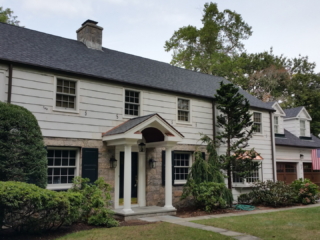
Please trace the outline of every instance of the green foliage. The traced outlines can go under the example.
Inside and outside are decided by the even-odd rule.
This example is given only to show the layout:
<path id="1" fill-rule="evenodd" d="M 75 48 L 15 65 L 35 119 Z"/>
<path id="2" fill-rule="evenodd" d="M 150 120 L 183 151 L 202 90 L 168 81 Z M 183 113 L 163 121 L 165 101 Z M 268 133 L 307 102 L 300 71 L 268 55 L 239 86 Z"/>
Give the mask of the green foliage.
<path id="1" fill-rule="evenodd" d="M 319 193 L 319 186 L 313 183 L 308 179 L 303 179 L 305 180 L 300 179 L 299 180 L 295 180 L 291 185 L 293 189 L 294 189 L 296 194 L 296 198 L 297 202 L 305 204 L 305 205 L 310 204 L 314 204 L 318 193 Z"/>
<path id="2" fill-rule="evenodd" d="M 252 202 L 252 198 L 251 197 L 248 193 L 245 193 L 238 196 L 238 204 L 250 204 Z"/>
<path id="3" fill-rule="evenodd" d="M 29 184 L 25 183 L 8 181 L 9 182 L 0 182 L 0 230 L 3 224 L 19 232 L 25 232 L 36 233 L 58 228 L 63 224 L 71 223 L 77 219 L 76 213 L 80 206 L 82 197 L 81 194 L 75 193 L 70 193 L 56 192 L 40 188 L 33 184 Z M 72 205 L 70 201 L 72 198 Z"/>
<path id="4" fill-rule="evenodd" d="M 227 145 L 226 154 L 219 157 L 221 168 L 227 170 L 228 182 L 228 188 L 232 189 L 231 174 L 233 170 L 243 177 L 253 171 L 259 169 L 259 163 L 251 161 L 257 156 L 255 150 L 246 151 L 242 149 L 248 147 L 248 142 L 252 135 L 254 130 L 252 116 L 249 112 L 250 105 L 248 100 L 244 96 L 239 93 L 239 89 L 232 84 L 224 84 L 222 81 L 215 97 L 219 112 L 217 116 L 217 125 L 218 129 L 216 137 L 216 142 Z"/>
<path id="5" fill-rule="evenodd" d="M 73 187 L 68 192 L 75 193 L 79 193 L 83 196 L 81 206 L 79 210 L 79 219 L 83 222 L 94 225 L 102 225 L 108 227 L 113 227 L 118 225 L 117 221 L 113 219 L 113 212 L 109 209 L 111 197 L 110 192 L 110 185 L 105 182 L 102 178 L 97 179 L 94 184 L 89 184 L 90 180 L 87 178 L 75 177 L 73 181 Z"/>
<path id="6" fill-rule="evenodd" d="M 241 15 L 233 11 L 227 9 L 221 12 L 219 11 L 216 3 L 207 3 L 204 5 L 202 21 L 203 27 L 199 29 L 194 26 L 181 27 L 177 32 L 176 30 L 170 40 L 166 41 L 164 47 L 167 52 L 173 50 L 173 57 L 171 63 L 173 65 L 200 72 L 212 74 L 213 66 L 218 65 L 227 60 L 229 56 L 244 49 L 244 45 L 241 41 L 249 38 L 252 34 L 251 27 L 242 19 Z"/>
<path id="7" fill-rule="evenodd" d="M 260 204 L 273 207 L 288 206 L 293 205 L 296 201 L 296 194 L 294 190 L 291 185 L 288 185 L 281 181 L 274 182 L 269 180 L 265 182 L 257 182 L 253 184 L 253 186 L 252 190 L 248 195 L 246 198 L 251 199 L 252 204 Z M 246 197 L 241 197 L 244 198 Z"/>
<path id="8" fill-rule="evenodd" d="M 217 153 L 215 149 L 214 142 L 207 135 L 203 135 L 201 139 L 203 142 L 207 144 L 208 161 L 202 158 L 202 152 L 195 152 L 195 160 L 188 175 L 187 182 L 184 187 L 182 197 L 180 198 L 184 199 L 191 195 L 196 202 L 199 206 L 205 208 L 206 211 L 210 211 L 215 208 L 220 207 L 225 207 L 226 204 L 231 205 L 233 200 L 232 194 L 230 190 L 226 188 L 224 181 L 224 175 L 221 173 L 218 161 L 218 157 Z"/>
<path id="9" fill-rule="evenodd" d="M 9 8 L 4 9 L 3 7 L 0 7 L 0 22 L 6 23 L 14 25 L 19 26 L 20 21 L 17 20 L 17 16 L 13 16 L 13 14 L 14 12 Z"/>
<path id="10" fill-rule="evenodd" d="M 45 188 L 47 184 L 47 153 L 44 145 L 41 131 L 37 121 L 33 114 L 25 108 L 18 106 L 1 102 L 0 103 L 0 177 L 0 181 L 18 181 L 32 183 L 40 187 Z"/>
<path id="11" fill-rule="evenodd" d="M 228 203 L 227 203 L 225 194 L 227 189 L 224 183 L 208 182 L 204 182 L 199 184 L 195 184 L 193 188 L 192 189 L 192 194 L 197 204 L 204 207 L 205 211 L 210 212 L 215 209 L 220 208 L 224 208 L 226 207 Z"/>

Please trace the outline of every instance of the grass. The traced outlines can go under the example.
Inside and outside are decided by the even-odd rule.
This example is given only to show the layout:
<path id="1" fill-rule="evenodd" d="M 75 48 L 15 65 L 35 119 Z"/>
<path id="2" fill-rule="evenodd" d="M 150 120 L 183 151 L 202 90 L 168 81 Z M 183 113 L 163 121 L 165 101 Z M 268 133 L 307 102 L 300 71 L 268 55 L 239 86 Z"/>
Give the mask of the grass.
<path id="1" fill-rule="evenodd" d="M 74 233 L 65 236 L 57 239 L 62 240 L 88 240 L 86 239 L 95 240 L 105 239 L 112 240 L 135 239 L 143 240 L 147 239 L 166 240 L 174 240 L 178 239 L 189 240 L 213 239 L 220 240 L 229 240 L 234 239 L 215 233 L 211 232 L 177 225 L 163 222 L 159 223 L 144 225 L 124 227 L 106 228 L 99 228 L 91 230 Z"/>
<path id="2" fill-rule="evenodd" d="M 195 223 L 218 227 L 235 231 L 245 233 L 265 239 L 281 240 L 285 239 L 287 240 L 294 239 L 305 240 L 320 239 L 320 207 L 313 207 L 311 208 L 299 209 L 282 211 L 262 214 L 258 214 L 232 217 L 225 217 L 213 219 L 193 221 Z"/>

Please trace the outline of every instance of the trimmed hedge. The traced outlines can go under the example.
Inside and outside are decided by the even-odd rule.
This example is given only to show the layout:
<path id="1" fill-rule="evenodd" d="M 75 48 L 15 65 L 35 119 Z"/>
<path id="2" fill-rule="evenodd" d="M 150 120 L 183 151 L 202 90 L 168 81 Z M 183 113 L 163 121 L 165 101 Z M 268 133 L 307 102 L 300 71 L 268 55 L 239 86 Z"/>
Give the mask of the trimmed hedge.
<path id="1" fill-rule="evenodd" d="M 23 107 L 5 103 L 0 101 L 0 181 L 16 181 L 32 183 L 40 187 L 45 188 L 47 184 L 47 152 L 44 145 L 41 131 L 39 126 L 37 120 L 32 113 Z"/>

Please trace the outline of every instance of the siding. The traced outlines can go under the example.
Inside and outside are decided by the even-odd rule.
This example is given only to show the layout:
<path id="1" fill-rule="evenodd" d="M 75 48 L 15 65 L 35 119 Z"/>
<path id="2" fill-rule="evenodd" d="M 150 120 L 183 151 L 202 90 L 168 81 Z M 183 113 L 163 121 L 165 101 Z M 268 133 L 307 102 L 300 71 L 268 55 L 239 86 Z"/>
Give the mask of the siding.
<path id="1" fill-rule="evenodd" d="M 72 78 L 77 81 L 79 92 L 77 95 L 79 104 L 77 113 L 58 111 L 54 109 L 55 79 L 54 75 L 14 68 L 13 77 L 12 103 L 26 107 L 36 116 L 42 131 L 44 137 L 62 137 L 92 139 L 101 139 L 101 133 L 107 131 L 112 128 L 127 120 L 124 114 L 124 87 L 108 83 L 96 81 L 90 81 L 90 79 Z M 191 102 L 191 124 L 183 124 L 177 123 L 177 96 L 163 92 L 147 90 L 133 89 L 141 92 L 141 113 L 144 115 L 156 112 L 181 132 L 185 137 L 181 144 L 199 144 L 200 132 L 212 136 L 212 106 L 210 100 L 205 100 L 194 98 L 189 98 Z M 5 84 L 5 89 L 7 88 L 7 84 Z"/>
<path id="2" fill-rule="evenodd" d="M 291 119 L 287 120 L 284 120 L 284 128 L 293 134 L 298 137 L 300 136 L 300 124 L 299 119 Z"/>
<path id="3" fill-rule="evenodd" d="M 264 181 L 269 180 L 273 180 L 272 149 L 271 138 L 274 136 L 271 136 L 270 121 L 270 117 L 269 112 L 266 112 L 258 111 L 262 114 L 262 133 L 255 133 L 252 138 L 252 139 L 249 140 L 249 146 L 246 148 L 249 149 L 254 148 L 256 152 L 260 154 L 263 159 L 261 162 L 262 171 L 262 175 L 260 179 Z M 218 154 L 225 154 L 226 148 L 225 146 L 220 146 L 218 149 Z M 220 129 L 216 129 L 217 132 Z"/>
<path id="4" fill-rule="evenodd" d="M 0 101 L 4 101 L 8 100 L 5 98 L 7 98 L 6 89 L 5 91 L 6 84 L 5 80 L 6 80 L 5 76 L 5 72 L 1 70 L 1 66 L 0 69 Z"/>

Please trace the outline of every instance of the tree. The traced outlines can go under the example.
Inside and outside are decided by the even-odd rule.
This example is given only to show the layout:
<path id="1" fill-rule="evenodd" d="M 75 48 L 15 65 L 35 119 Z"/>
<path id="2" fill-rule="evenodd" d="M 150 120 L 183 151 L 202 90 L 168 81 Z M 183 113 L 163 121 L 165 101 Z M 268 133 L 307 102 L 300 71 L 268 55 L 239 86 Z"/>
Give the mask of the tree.
<path id="1" fill-rule="evenodd" d="M 242 177 L 246 177 L 250 172 L 259 169 L 259 163 L 251 161 L 257 156 L 255 150 L 246 151 L 242 149 L 248 147 L 248 142 L 252 135 L 254 130 L 252 116 L 249 112 L 250 104 L 249 106 L 249 101 L 240 94 L 238 88 L 231 84 L 225 84 L 221 81 L 220 87 L 215 95 L 217 106 L 219 113 L 217 117 L 217 125 L 218 129 L 216 138 L 217 144 L 226 144 L 226 154 L 219 156 L 222 169 L 226 170 L 228 178 L 228 188 L 232 189 L 231 175 L 233 171 Z"/>
<path id="2" fill-rule="evenodd" d="M 203 27 L 199 29 L 196 27 L 190 25 L 186 27 L 182 27 L 177 32 L 176 30 L 170 40 L 166 41 L 164 47 L 167 52 L 173 50 L 173 57 L 171 63 L 173 65 L 205 73 L 212 74 L 212 70 L 215 65 L 219 65 L 223 62 L 228 60 L 229 57 L 238 52 L 240 52 L 245 48 L 241 41 L 249 38 L 252 34 L 251 27 L 243 21 L 241 15 L 233 11 L 227 9 L 221 12 L 218 9 L 217 4 L 213 3 L 206 3 L 204 6 L 204 12 L 202 20 Z"/>
<path id="3" fill-rule="evenodd" d="M 22 107 L 6 103 L 0 102 L 0 181 L 18 181 L 32 183 L 40 187 L 45 188 L 47 184 L 47 161 L 46 152 L 40 128 L 36 119 L 32 113 L 26 109 Z"/>
<path id="4" fill-rule="evenodd" d="M 14 13 L 10 8 L 3 9 L 3 7 L 0 7 L 0 22 L 6 23 L 14 25 L 19 26 L 20 21 L 17 20 L 17 16 L 13 16 L 13 12 Z"/>

